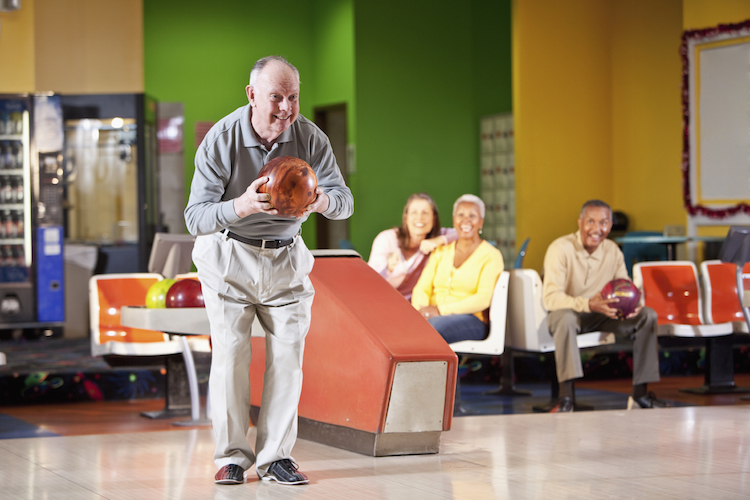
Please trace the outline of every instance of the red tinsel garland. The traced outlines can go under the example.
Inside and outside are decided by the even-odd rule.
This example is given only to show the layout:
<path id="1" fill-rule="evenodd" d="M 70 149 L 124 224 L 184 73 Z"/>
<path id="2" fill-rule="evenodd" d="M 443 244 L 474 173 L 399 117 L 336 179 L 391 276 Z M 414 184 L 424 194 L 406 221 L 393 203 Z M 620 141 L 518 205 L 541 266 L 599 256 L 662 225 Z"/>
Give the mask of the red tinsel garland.
<path id="1" fill-rule="evenodd" d="M 689 110 L 689 79 L 688 40 L 699 40 L 724 34 L 733 34 L 738 35 L 740 31 L 750 29 L 750 19 L 740 23 L 732 24 L 721 24 L 716 27 L 696 30 L 688 30 L 683 33 L 680 52 L 683 64 L 682 86 L 683 128 L 683 147 L 682 162 L 684 207 L 692 215 L 704 215 L 716 219 L 721 219 L 742 212 L 750 215 L 750 205 L 743 202 L 731 207 L 720 209 L 714 209 L 699 204 L 695 205 L 692 203 L 690 185 L 690 138 L 689 123 L 690 119 Z"/>

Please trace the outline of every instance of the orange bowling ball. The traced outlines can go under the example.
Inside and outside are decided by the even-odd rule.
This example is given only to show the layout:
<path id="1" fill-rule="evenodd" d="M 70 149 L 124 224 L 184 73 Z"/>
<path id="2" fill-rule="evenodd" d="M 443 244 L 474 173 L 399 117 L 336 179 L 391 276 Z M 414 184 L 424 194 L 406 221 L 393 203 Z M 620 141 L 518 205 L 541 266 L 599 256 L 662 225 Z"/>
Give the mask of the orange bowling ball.
<path id="1" fill-rule="evenodd" d="M 282 156 L 273 159 L 264 166 L 259 173 L 259 177 L 265 176 L 269 177 L 269 181 L 261 186 L 257 192 L 270 194 L 273 208 L 278 210 L 279 215 L 292 217 L 301 215 L 308 206 L 314 202 L 316 198 L 317 180 L 316 175 L 308 163 L 298 157 Z"/>

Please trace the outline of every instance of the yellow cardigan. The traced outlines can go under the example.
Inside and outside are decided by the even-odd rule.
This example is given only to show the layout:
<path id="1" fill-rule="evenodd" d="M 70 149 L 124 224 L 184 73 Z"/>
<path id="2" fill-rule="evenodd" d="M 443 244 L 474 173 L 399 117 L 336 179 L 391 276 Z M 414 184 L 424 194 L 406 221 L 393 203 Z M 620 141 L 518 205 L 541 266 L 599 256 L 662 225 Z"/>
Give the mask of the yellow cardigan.
<path id="1" fill-rule="evenodd" d="M 482 312 L 489 308 L 496 282 L 504 268 L 502 254 L 488 242 L 483 241 L 458 269 L 453 266 L 456 242 L 438 248 L 432 252 L 419 280 L 413 290 L 411 301 L 416 310 L 429 305 L 436 305 L 441 315 L 460 314 L 473 314 L 485 322 Z"/>

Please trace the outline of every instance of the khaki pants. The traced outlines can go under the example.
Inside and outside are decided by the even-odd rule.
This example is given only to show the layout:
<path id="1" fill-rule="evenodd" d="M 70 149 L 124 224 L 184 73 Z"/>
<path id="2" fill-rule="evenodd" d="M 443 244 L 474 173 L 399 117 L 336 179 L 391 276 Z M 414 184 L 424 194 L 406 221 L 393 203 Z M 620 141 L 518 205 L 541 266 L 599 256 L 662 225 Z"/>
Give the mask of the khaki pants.
<path id="1" fill-rule="evenodd" d="M 550 311 L 548 315 L 548 324 L 555 343 L 555 358 L 558 381 L 562 382 L 583 377 L 583 372 L 580 354 L 576 339 L 578 334 L 596 331 L 613 332 L 619 340 L 633 343 L 633 385 L 659 381 L 658 349 L 657 338 L 657 314 L 651 309 L 645 306 L 636 317 L 625 320 L 614 320 L 600 313 L 578 313 L 570 309 Z"/>
<path id="2" fill-rule="evenodd" d="M 299 236 L 291 245 L 278 249 L 262 249 L 233 240 L 220 233 L 197 237 L 193 252 L 193 260 L 197 268 L 211 329 L 212 357 L 210 380 L 211 413 L 216 444 L 214 459 L 218 468 L 234 463 L 248 470 L 255 462 L 257 475 L 262 478 L 271 462 L 290 457 L 297 435 L 298 406 L 302 385 L 302 364 L 305 338 L 309 328 L 314 291 L 309 275 L 315 260 Z M 266 334 L 266 367 L 256 441 L 257 459 L 246 437 L 249 426 L 250 398 L 249 366 L 251 359 L 251 327 L 256 314 Z"/>

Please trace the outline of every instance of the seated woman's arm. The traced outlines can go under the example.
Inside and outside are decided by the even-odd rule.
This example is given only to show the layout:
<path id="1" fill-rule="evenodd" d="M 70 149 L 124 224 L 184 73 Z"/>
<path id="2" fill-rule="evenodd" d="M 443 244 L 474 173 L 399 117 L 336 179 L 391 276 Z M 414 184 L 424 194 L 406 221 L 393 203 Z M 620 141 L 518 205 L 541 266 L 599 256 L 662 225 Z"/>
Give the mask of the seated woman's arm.
<path id="1" fill-rule="evenodd" d="M 454 228 L 450 227 L 451 228 L 441 228 L 441 235 L 445 240 L 445 244 L 449 244 L 458 239 L 458 233 Z"/>
<path id="2" fill-rule="evenodd" d="M 453 228 L 441 228 L 440 235 L 433 238 L 423 240 L 420 244 L 420 253 L 429 254 L 437 248 L 457 240 L 458 236 L 456 230 Z"/>
<path id="3" fill-rule="evenodd" d="M 440 259 L 438 255 L 434 253 L 430 255 L 417 283 L 413 288 L 411 300 L 413 307 L 418 310 L 431 304 L 433 288 L 433 282 Z"/>
<path id="4" fill-rule="evenodd" d="M 397 234 L 392 228 L 381 232 L 376 237 L 373 242 L 368 262 L 368 265 L 385 278 L 390 280 L 394 275 L 401 274 L 402 279 L 407 269 L 399 269 L 400 265 L 392 266 L 389 270 L 389 257 L 395 252 L 399 252 Z"/>

